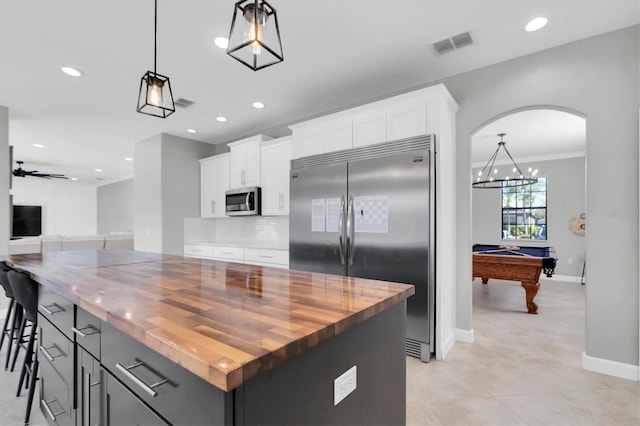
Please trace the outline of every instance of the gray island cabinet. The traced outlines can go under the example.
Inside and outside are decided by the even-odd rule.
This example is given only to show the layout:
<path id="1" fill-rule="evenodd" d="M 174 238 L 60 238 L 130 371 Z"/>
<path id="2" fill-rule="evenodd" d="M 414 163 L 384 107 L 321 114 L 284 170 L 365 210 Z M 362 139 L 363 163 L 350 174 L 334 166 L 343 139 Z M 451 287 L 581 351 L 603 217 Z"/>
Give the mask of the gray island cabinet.
<path id="1" fill-rule="evenodd" d="M 39 310 L 40 407 L 50 424 L 89 425 L 348 424 L 405 424 L 406 361 L 404 353 L 406 302 L 414 287 L 402 284 L 164 255 L 115 250 L 66 252 L 10 256 L 6 260 L 9 265 L 29 272 L 40 285 Z M 351 379 L 340 378 L 347 370 L 355 373 Z"/>

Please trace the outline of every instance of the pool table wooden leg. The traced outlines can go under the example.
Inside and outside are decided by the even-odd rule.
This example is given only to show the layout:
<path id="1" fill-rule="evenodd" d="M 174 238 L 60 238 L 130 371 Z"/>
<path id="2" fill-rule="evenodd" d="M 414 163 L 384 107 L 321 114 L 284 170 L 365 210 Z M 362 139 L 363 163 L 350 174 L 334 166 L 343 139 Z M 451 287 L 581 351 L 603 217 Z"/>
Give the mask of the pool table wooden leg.
<path id="1" fill-rule="evenodd" d="M 527 282 L 522 282 L 521 285 L 525 289 L 526 295 L 526 302 L 528 313 L 533 314 L 537 314 L 538 306 L 533 301 L 539 289 L 540 285 L 539 283 Z"/>
<path id="2" fill-rule="evenodd" d="M 481 278 L 483 284 L 487 284 L 488 283 L 488 279 L 490 278 L 483 278 L 485 277 Z"/>

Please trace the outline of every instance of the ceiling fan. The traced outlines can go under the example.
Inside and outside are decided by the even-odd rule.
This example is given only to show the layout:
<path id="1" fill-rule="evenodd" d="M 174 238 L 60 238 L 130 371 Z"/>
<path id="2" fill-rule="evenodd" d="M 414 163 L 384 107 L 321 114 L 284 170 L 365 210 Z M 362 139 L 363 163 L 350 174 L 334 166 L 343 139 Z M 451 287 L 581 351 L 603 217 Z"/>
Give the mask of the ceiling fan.
<path id="1" fill-rule="evenodd" d="M 19 177 L 23 177 L 30 176 L 43 178 L 48 179 L 52 178 L 63 179 L 69 179 L 62 174 L 58 174 L 40 173 L 39 174 L 37 170 L 29 171 L 22 169 L 23 161 L 15 161 L 18 165 L 17 169 L 13 170 L 13 176 Z"/>

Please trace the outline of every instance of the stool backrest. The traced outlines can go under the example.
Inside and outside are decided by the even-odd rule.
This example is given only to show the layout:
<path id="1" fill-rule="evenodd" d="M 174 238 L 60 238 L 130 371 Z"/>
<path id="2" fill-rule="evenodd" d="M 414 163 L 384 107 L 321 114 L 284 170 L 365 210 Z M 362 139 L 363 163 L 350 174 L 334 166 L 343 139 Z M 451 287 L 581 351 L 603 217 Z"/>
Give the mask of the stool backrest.
<path id="1" fill-rule="evenodd" d="M 25 273 L 14 270 L 10 270 L 7 274 L 16 302 L 20 304 L 25 309 L 25 317 L 29 320 L 35 323 L 37 322 L 38 302 L 38 283 Z"/>
<path id="2" fill-rule="evenodd" d="M 7 265 L 3 262 L 0 262 L 0 284 L 3 288 L 5 292 L 6 297 L 12 299 L 14 298 L 12 290 L 8 280 L 7 272 L 13 269 Z"/>

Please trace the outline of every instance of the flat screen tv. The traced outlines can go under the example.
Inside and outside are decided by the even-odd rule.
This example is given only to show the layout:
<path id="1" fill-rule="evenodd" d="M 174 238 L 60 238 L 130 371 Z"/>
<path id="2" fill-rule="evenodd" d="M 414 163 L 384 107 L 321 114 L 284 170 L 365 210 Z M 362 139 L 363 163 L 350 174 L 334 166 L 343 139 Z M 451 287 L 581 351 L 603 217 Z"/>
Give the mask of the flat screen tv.
<path id="1" fill-rule="evenodd" d="M 13 212 L 12 237 L 18 237 L 37 236 L 41 235 L 42 231 L 41 223 L 42 223 L 42 206 L 29 206 L 13 205 Z"/>

